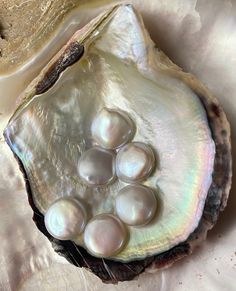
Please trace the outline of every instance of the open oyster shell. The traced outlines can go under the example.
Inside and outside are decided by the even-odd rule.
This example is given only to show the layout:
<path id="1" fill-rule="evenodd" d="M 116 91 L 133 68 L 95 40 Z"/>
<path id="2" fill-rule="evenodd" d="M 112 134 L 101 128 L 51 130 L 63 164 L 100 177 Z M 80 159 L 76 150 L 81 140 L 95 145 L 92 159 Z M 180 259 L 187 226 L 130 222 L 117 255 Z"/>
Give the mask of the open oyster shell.
<path id="1" fill-rule="evenodd" d="M 218 103 L 203 85 L 192 76 L 183 72 L 155 47 L 144 27 L 141 18 L 130 5 L 121 5 L 113 8 L 100 16 L 74 35 L 66 46 L 58 53 L 29 86 L 22 97 L 22 102 L 11 119 L 5 131 L 6 140 L 19 161 L 26 178 L 26 184 L 29 191 L 29 201 L 35 213 L 34 219 L 38 227 L 53 243 L 56 250 L 75 265 L 89 268 L 106 282 L 132 279 L 147 268 L 150 270 L 165 266 L 190 253 L 195 241 L 203 237 L 216 221 L 220 210 L 226 206 L 231 180 L 230 129 L 224 113 Z M 136 125 L 137 129 L 134 139 L 151 145 L 155 151 L 158 164 L 156 170 L 143 184 L 152 188 L 158 193 L 160 208 L 158 214 L 153 222 L 143 228 L 130 228 L 130 239 L 123 251 L 108 260 L 99 259 L 88 254 L 84 248 L 82 235 L 75 241 L 62 241 L 52 238 L 45 228 L 43 216 L 51 203 L 61 196 L 77 196 L 90 208 L 90 216 L 114 211 L 113 203 L 116 193 L 127 184 L 120 181 L 103 188 L 87 188 L 77 177 L 77 165 L 80 155 L 93 145 L 90 130 L 90 125 L 95 115 L 103 106 L 122 111 L 127 111 Z"/>

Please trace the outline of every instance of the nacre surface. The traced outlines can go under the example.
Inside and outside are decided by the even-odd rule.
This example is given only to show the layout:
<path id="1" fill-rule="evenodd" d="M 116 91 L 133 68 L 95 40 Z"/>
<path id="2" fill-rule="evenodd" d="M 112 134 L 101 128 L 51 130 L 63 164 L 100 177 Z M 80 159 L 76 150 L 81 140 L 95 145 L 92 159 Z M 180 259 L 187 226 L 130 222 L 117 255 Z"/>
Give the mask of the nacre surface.
<path id="1" fill-rule="evenodd" d="M 78 198 L 85 199 L 90 206 L 92 216 L 106 212 L 113 212 L 116 193 L 127 184 L 117 181 L 110 186 L 88 189 L 78 177 L 77 168 L 78 161 L 82 154 L 92 146 L 91 131 L 91 122 L 99 111 L 105 107 L 120 111 L 127 111 L 137 127 L 133 140 L 149 144 L 158 153 L 159 167 L 144 184 L 154 189 L 159 189 L 163 207 L 158 220 L 141 229 L 129 228 L 130 238 L 125 248 L 115 256 L 116 260 L 127 261 L 160 253 L 167 250 L 188 238 L 198 225 L 209 188 L 211 184 L 215 152 L 215 147 L 204 108 L 196 93 L 191 89 L 175 74 L 161 63 L 159 54 L 144 27 L 140 17 L 131 6 L 119 6 L 94 21 L 72 38 L 78 42 L 83 41 L 86 51 L 80 60 L 62 73 L 59 80 L 46 92 L 36 95 L 34 84 L 40 81 L 49 67 L 45 68 L 41 74 L 27 90 L 24 101 L 11 119 L 5 132 L 6 140 L 23 164 L 29 180 L 35 204 L 43 214 L 50 204 L 58 198 L 75 192 Z M 83 246 L 83 239 L 77 239 L 76 243 Z"/>

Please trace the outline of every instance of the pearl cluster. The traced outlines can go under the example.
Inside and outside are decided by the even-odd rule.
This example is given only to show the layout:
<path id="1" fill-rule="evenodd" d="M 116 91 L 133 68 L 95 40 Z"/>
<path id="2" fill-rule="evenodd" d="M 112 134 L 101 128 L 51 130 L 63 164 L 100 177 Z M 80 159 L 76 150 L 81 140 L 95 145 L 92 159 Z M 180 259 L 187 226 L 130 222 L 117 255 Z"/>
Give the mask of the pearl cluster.
<path id="1" fill-rule="evenodd" d="M 151 147 L 141 142 L 130 142 L 135 134 L 135 125 L 129 116 L 122 112 L 104 108 L 95 116 L 91 126 L 91 135 L 96 145 L 83 153 L 78 162 L 78 174 L 81 180 L 89 187 L 97 187 L 111 184 L 117 179 L 129 184 L 120 190 L 117 194 L 114 202 L 115 214 L 105 213 L 98 215 L 87 221 L 87 217 L 85 207 L 75 197 L 60 198 L 51 205 L 47 211 L 45 217 L 45 225 L 49 233 L 54 237 L 61 240 L 67 240 L 74 239 L 83 233 L 84 244 L 89 252 L 95 256 L 100 257 L 108 257 L 113 256 L 122 250 L 127 242 L 129 237 L 128 230 L 125 224 L 131 226 L 143 226 L 148 224 L 154 216 L 157 208 L 157 200 L 154 192 L 149 188 L 139 183 L 148 178 L 153 170 L 155 165 L 155 156 Z"/>

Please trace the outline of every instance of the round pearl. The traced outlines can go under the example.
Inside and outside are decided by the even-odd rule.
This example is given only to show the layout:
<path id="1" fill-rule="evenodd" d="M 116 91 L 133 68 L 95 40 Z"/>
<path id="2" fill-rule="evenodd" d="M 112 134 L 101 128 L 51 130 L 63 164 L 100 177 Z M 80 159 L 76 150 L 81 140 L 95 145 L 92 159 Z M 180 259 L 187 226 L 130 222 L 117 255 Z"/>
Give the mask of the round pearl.
<path id="1" fill-rule="evenodd" d="M 93 186 L 105 185 L 109 183 L 114 180 L 116 176 L 115 173 L 115 157 L 114 153 L 104 149 L 98 147 L 94 147 L 83 153 L 79 161 L 78 166 L 78 173 L 81 179 L 88 185 Z"/>
<path id="2" fill-rule="evenodd" d="M 131 119 L 123 113 L 118 112 L 114 110 L 103 108 L 97 115 L 94 119 L 92 123 L 91 129 L 92 137 L 98 145 L 107 149 L 115 149 L 123 145 L 129 141 L 133 137 L 135 129 L 134 130 L 134 125 Z"/>
<path id="3" fill-rule="evenodd" d="M 121 220 L 125 223 L 129 225 L 136 226 L 144 225 L 150 222 L 154 215 L 156 211 L 157 207 L 157 200 L 153 191 L 149 188 L 144 186 L 138 185 L 129 185 L 120 190 L 115 200 L 115 207 L 117 214 Z"/>
<path id="4" fill-rule="evenodd" d="M 84 208 L 80 202 L 74 198 L 60 198 L 53 203 L 49 208 L 46 213 L 44 219 L 46 228 L 49 233 L 54 237 L 61 240 L 69 240 L 74 238 L 82 232 L 85 226 L 86 220 L 86 213 Z"/>
<path id="5" fill-rule="evenodd" d="M 122 222 L 116 217 L 110 214 L 101 214 L 94 217 L 87 225 L 84 232 L 84 242 L 89 252 L 93 255 L 97 257 L 109 257 L 114 255 L 121 251 L 127 241 L 128 235 L 127 231 Z"/>
<path id="6" fill-rule="evenodd" d="M 118 177 L 122 180 L 126 182 L 130 182 L 130 183 L 139 181 L 144 179 L 148 177 L 153 169 L 155 164 L 155 157 L 153 152 L 151 148 L 143 143 L 139 142 L 134 142 L 128 144 L 119 151 L 117 155 L 116 162 L 116 172 Z"/>

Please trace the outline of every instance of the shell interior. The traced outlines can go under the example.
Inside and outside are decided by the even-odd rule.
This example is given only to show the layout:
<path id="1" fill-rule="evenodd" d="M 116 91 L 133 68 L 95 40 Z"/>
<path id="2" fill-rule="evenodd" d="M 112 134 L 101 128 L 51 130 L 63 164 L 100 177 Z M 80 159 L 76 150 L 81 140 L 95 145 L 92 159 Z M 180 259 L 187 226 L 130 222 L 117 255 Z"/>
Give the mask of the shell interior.
<path id="1" fill-rule="evenodd" d="M 88 212 L 88 217 L 104 213 L 115 213 L 114 203 L 117 193 L 127 184 L 118 179 L 113 184 L 101 187 L 89 187 L 82 182 L 77 173 L 78 161 L 82 153 L 95 145 L 91 135 L 91 124 L 97 113 L 104 107 L 123 112 L 127 112 L 136 126 L 136 130 L 133 141 L 142 142 L 152 147 L 156 157 L 157 165 L 151 176 L 141 184 L 152 188 L 157 196 L 159 208 L 152 222 L 141 228 L 129 226 L 130 238 L 125 248 L 111 259 L 122 261 L 129 261 L 143 258 L 166 251 L 187 239 L 196 228 L 201 217 L 206 197 L 211 184 L 215 154 L 215 148 L 204 107 L 196 94 L 181 80 L 170 73 L 166 67 L 160 65 L 156 49 L 137 12 L 129 5 L 120 5 L 101 15 L 73 36 L 73 40 L 83 44 L 85 50 L 82 58 L 63 72 L 55 84 L 42 94 L 35 95 L 35 82 L 28 88 L 25 100 L 12 117 L 5 131 L 5 136 L 13 151 L 22 162 L 27 174 L 32 192 L 35 205 L 44 214 L 50 205 L 57 199 L 64 196 L 75 196 L 84 204 Z M 74 241 L 79 245 L 84 246 L 83 233 Z M 38 80 L 48 71 L 47 66 Z"/>

